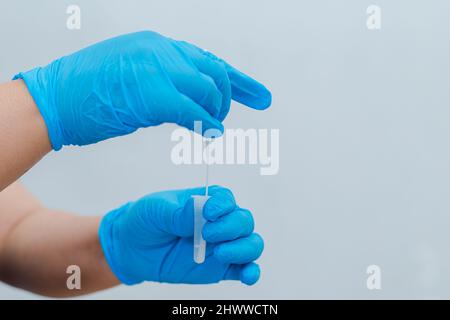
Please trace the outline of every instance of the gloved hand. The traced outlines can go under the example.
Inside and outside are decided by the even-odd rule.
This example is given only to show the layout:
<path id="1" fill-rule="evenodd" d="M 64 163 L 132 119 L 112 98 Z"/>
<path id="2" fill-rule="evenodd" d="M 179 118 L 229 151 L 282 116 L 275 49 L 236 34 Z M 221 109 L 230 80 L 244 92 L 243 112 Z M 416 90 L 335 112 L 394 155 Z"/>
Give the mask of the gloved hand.
<path id="1" fill-rule="evenodd" d="M 131 285 L 145 281 L 198 284 L 214 283 L 224 280 L 239 280 L 248 285 L 254 284 L 259 278 L 259 266 L 253 262 L 260 256 L 263 250 L 263 239 L 253 232 L 254 224 L 250 211 L 238 207 L 230 190 L 215 186 L 209 189 L 210 197 L 204 206 L 204 216 L 207 220 L 203 230 L 203 236 L 207 243 L 206 258 L 204 264 L 196 264 L 193 259 L 193 239 L 194 219 L 192 195 L 204 195 L 204 188 L 161 192 L 149 195 L 135 202 L 129 203 L 107 214 L 100 223 L 99 236 L 103 251 L 111 269 L 121 282 Z"/>
<path id="2" fill-rule="evenodd" d="M 192 130 L 194 126 L 194 121 L 202 121 L 203 132 L 211 128 L 223 130 L 222 122 L 229 111 L 231 98 L 252 108 L 259 109 L 266 109 L 271 104 L 271 94 L 264 86 L 234 68 L 214 55 L 185 42 L 176 41 L 153 32 L 146 31 L 117 37 L 94 45 L 68 56 L 62 57 L 45 67 L 18 74 L 14 78 L 24 80 L 42 115 L 46 124 L 53 149 L 58 150 L 64 145 L 86 145 L 117 136 L 124 135 L 143 127 L 155 126 L 164 123 L 175 123 Z"/>

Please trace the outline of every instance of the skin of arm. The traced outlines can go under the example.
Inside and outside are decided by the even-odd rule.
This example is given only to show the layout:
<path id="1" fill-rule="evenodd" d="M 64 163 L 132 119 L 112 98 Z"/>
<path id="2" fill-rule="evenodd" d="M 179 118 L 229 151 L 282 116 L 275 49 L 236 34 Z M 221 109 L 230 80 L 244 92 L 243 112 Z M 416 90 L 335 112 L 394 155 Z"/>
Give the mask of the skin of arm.
<path id="1" fill-rule="evenodd" d="M 100 217 L 86 216 L 80 216 L 45 208 L 22 186 L 17 183 L 13 183 L 0 193 L 0 280 L 14 286 L 39 294 L 54 297 L 67 297 L 85 294 L 109 288 L 120 283 L 110 269 L 105 259 L 97 234 L 100 221 Z M 78 265 L 81 270 L 81 290 L 68 290 L 66 281 L 71 274 L 66 273 L 67 267 L 71 265 Z"/>
<path id="2" fill-rule="evenodd" d="M 48 135 L 47 128 L 43 119 L 37 107 L 26 86 L 22 80 L 0 84 L 0 126 L 1 130 L 0 141 L 0 191 L 16 180 L 43 157 L 52 150 Z"/>
<path id="3" fill-rule="evenodd" d="M 100 217 L 79 216 L 45 208 L 22 186 L 15 181 L 48 153 L 52 150 L 45 123 L 23 80 L 18 80 L 0 84 L 0 126 L 2 133 L 0 137 L 0 196 L 0 280 L 14 286 L 43 295 L 58 297 L 66 297 L 85 294 L 111 287 L 120 283 L 110 270 L 104 257 L 97 235 Z M 66 271 L 69 265 L 78 265 L 81 270 L 81 290 L 68 290 L 66 282 L 69 275 Z"/>

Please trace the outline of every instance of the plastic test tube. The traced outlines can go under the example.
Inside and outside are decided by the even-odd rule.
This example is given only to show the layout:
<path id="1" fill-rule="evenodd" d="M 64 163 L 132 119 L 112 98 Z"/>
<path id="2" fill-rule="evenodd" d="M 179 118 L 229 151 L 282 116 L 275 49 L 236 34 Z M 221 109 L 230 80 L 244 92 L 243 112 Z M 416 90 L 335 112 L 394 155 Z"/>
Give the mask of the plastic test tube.
<path id="1" fill-rule="evenodd" d="M 205 193 L 205 195 L 196 195 L 192 196 L 194 201 L 194 260 L 197 264 L 201 264 L 205 261 L 206 249 L 206 243 L 202 235 L 202 231 L 206 221 L 203 215 L 203 209 L 206 202 L 209 198 L 208 192 L 209 186 L 209 158 L 207 155 L 206 166 Z M 204 148 L 206 151 L 211 141 L 210 139 L 204 139 Z"/>
<path id="2" fill-rule="evenodd" d="M 191 197 L 193 197 L 194 203 L 194 261 L 199 264 L 203 263 L 205 259 L 206 249 L 206 243 L 202 235 L 202 230 L 204 225 L 206 221 L 203 215 L 203 208 L 207 200 L 208 200 L 209 196 L 205 195 L 195 195 Z"/>

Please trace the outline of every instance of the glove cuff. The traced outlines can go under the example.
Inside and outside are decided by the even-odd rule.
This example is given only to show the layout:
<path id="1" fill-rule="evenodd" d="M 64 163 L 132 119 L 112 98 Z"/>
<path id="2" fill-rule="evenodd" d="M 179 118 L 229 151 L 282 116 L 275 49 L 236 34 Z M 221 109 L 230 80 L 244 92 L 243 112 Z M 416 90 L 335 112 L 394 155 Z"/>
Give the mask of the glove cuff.
<path id="1" fill-rule="evenodd" d="M 129 285 L 133 285 L 139 283 L 139 281 L 134 281 L 126 276 L 120 271 L 121 269 L 118 265 L 118 263 L 115 258 L 119 254 L 116 252 L 122 250 L 118 245 L 115 240 L 115 234 L 114 223 L 118 218 L 124 209 L 128 204 L 112 211 L 107 214 L 102 218 L 98 232 L 100 243 L 106 260 L 111 270 L 120 281 L 124 284 Z"/>
<path id="2" fill-rule="evenodd" d="M 39 67 L 29 71 L 20 73 L 14 76 L 13 80 L 22 79 L 25 83 L 43 118 L 47 128 L 48 134 L 53 150 L 57 151 L 61 149 L 63 144 L 62 139 L 62 131 L 57 118 L 56 106 L 55 105 L 53 99 L 49 98 L 46 92 L 50 85 L 44 75 L 44 69 Z M 51 69 L 54 66 L 50 65 Z"/>

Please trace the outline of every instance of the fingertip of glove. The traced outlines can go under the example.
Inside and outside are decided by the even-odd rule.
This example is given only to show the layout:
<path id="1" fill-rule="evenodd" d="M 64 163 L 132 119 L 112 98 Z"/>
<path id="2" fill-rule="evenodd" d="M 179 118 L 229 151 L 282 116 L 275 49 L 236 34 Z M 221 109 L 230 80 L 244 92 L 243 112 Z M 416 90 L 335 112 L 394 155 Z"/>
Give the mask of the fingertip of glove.
<path id="1" fill-rule="evenodd" d="M 266 89 L 265 89 L 266 91 L 261 100 L 260 110 L 264 110 L 270 107 L 272 103 L 272 95 L 270 91 Z"/>
<path id="2" fill-rule="evenodd" d="M 249 286 L 251 286 L 257 283 L 260 278 L 260 273 L 261 273 L 259 265 L 255 263 L 250 263 L 249 265 L 245 266 L 242 270 L 240 277 L 241 282 Z"/>
<path id="3" fill-rule="evenodd" d="M 258 93 L 258 95 L 253 97 L 249 103 L 251 107 L 257 110 L 265 110 L 269 108 L 271 106 L 272 102 L 272 95 L 270 91 L 262 85 Z"/>
<path id="4" fill-rule="evenodd" d="M 210 118 L 206 124 L 202 134 L 205 138 L 218 138 L 222 136 L 224 132 L 224 127 L 222 123 L 218 120 L 212 117 Z"/>

